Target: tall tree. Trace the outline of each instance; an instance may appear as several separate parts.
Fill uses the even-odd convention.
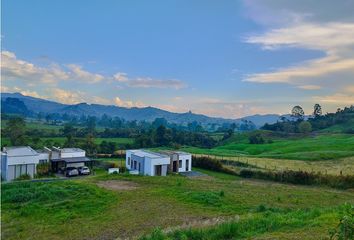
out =
[[[24,119],[21,117],[16,117],[11,119],[10,119],[6,126],[4,130],[5,130],[6,136],[9,137],[11,144],[15,146],[18,145],[23,145],[25,144],[26,134],[25,136],[26,125]]]
[[[322,109],[320,105],[319,104],[315,104],[314,106],[314,110],[313,114],[316,118],[317,117],[322,115]]]
[[[303,109],[301,108],[303,107],[296,105],[298,106],[294,106],[291,113],[292,116],[298,119],[303,119],[304,115],[305,114]]]

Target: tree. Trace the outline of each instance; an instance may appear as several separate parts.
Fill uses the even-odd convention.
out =
[[[304,115],[305,114],[303,109],[301,108],[303,107],[296,105],[298,106],[294,106],[291,113],[292,116],[298,119],[303,119]]]
[[[66,124],[65,124],[63,129],[60,130],[65,137],[67,138],[64,144],[65,147],[74,147],[75,145],[74,137],[75,137],[77,133],[77,129],[73,127],[73,125],[69,123],[68,123]]]
[[[249,143],[252,144],[264,144],[265,142],[265,140],[264,140],[262,135],[259,133],[255,133],[249,136]]]
[[[322,109],[320,105],[319,104],[315,104],[314,106],[314,110],[313,114],[316,118],[317,117],[322,115]]]
[[[298,127],[300,133],[308,133],[312,131],[312,127],[311,123],[307,121],[304,121],[300,123]]]
[[[169,145],[170,141],[171,141],[171,137],[168,133],[168,131],[166,127],[162,125],[161,125],[156,129],[155,142],[158,146],[165,146]]]
[[[25,131],[26,125],[24,119],[21,117],[17,117],[10,119],[6,126],[4,130],[5,130],[6,135],[9,137],[11,144],[15,146],[18,145],[25,145],[26,139]]]

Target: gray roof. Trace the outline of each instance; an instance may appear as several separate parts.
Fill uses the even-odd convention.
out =
[[[139,149],[138,149],[136,150],[128,150],[130,151],[135,155],[140,157],[157,158],[165,158],[169,156],[164,154],[148,151],[149,150]]]
[[[63,153],[68,153],[79,152],[83,152],[85,151],[79,148],[60,148],[60,151]]]
[[[6,152],[8,157],[15,156],[33,156],[38,155],[40,154],[31,148],[32,147],[26,146],[17,146],[15,147],[6,147],[4,148],[4,152]]]
[[[74,157],[72,158],[67,158],[53,159],[50,161],[55,162],[61,162],[72,163],[87,162],[91,161],[92,160],[86,157]]]

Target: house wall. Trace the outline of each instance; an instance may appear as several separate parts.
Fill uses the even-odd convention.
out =
[[[130,169],[133,170],[138,170],[139,172],[139,174],[145,175],[145,170],[144,166],[145,164],[144,157],[140,157],[136,155],[132,154],[131,155],[131,160]],[[135,169],[134,161],[138,163],[136,163],[136,167]],[[140,165],[140,170],[139,167],[139,163]]]
[[[179,155],[179,160],[181,160],[182,164],[182,166],[179,166],[179,172],[186,172],[186,164],[187,160],[189,160],[188,163],[188,171],[191,171],[192,165],[192,156],[189,154],[181,154],[183,155]]]
[[[146,157],[144,158],[150,160],[150,163],[148,168],[149,174],[147,175],[154,176],[155,176],[155,166],[158,165],[162,165],[162,173],[161,171],[162,176],[166,176],[167,172],[168,165],[170,164],[170,157],[152,158],[151,159]]]
[[[7,155],[5,153],[1,153],[1,170],[0,174],[2,179],[5,180],[6,180],[7,176]]]
[[[129,162],[129,158],[131,161],[131,156],[132,152],[129,150],[127,150],[126,153],[126,167],[129,171],[131,168],[131,166]]]
[[[49,162],[49,153],[40,153],[39,156],[39,162]]]
[[[24,174],[28,174],[33,178],[36,173],[36,166],[39,162],[39,155],[30,155],[28,156],[7,156],[7,160],[6,179],[8,181],[10,181]]]
[[[61,152],[61,158],[70,158],[81,157],[85,157],[85,151],[78,151],[76,152],[66,152],[68,153]]]

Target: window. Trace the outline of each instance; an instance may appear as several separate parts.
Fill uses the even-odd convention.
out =
[[[128,159],[128,165],[131,165],[131,160],[129,156]]]
[[[137,161],[134,161],[134,169],[137,169]]]
[[[45,160],[39,160],[39,164],[42,164],[47,162],[46,158]]]
[[[182,168],[182,160],[179,160],[179,168]]]

